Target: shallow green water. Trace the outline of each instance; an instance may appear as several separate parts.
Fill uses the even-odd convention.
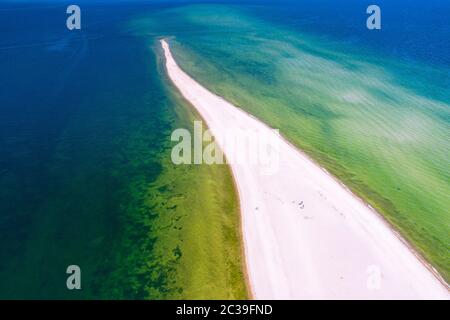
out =
[[[130,25],[134,33],[169,36],[175,57],[181,66],[205,86],[268,123],[308,153],[377,209],[413,243],[423,255],[439,269],[448,281],[450,275],[449,262],[450,226],[449,197],[450,191],[450,145],[450,92],[444,88],[450,69],[377,54],[376,50],[355,47],[326,37],[318,37],[260,19],[252,8],[221,6],[189,6],[162,11],[155,15],[148,15]]]

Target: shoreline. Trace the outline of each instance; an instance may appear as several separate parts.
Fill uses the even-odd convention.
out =
[[[353,193],[351,190],[335,177],[331,174],[324,168],[319,165],[312,159],[306,154],[295,146],[284,137],[280,135],[281,141],[286,145],[290,147],[285,150],[288,154],[289,152],[288,156],[295,157],[295,161],[299,161],[310,162],[306,164],[304,163],[301,164],[308,166],[310,170],[315,170],[320,169],[320,171],[328,177],[328,180],[332,180],[334,184],[338,184],[345,192],[343,194],[341,190],[336,190],[337,196],[337,202],[339,202],[339,196],[350,198],[351,196],[351,201],[355,201],[355,200],[365,207],[366,211],[370,211],[370,215],[373,217],[364,217],[361,219],[367,218],[372,221],[368,221],[377,225],[375,226],[384,233],[387,231],[382,228],[387,228],[391,234],[387,236],[393,236],[402,244],[401,246],[390,239],[384,239],[382,245],[390,249],[389,245],[392,245],[394,251],[396,250],[400,252],[400,254],[404,255],[404,260],[409,260],[414,261],[402,250],[406,248],[410,254],[414,256],[415,258],[420,264],[428,272],[424,273],[420,268],[421,267],[414,266],[417,270],[413,271],[423,277],[423,279],[427,278],[426,273],[430,273],[434,280],[435,280],[441,285],[443,290],[439,296],[445,299],[448,299],[448,285],[436,270],[413,248],[393,227],[385,218],[361,198]],[[161,39],[161,43],[163,47],[166,59],[166,68],[170,78],[172,82],[178,89],[181,93],[184,98],[191,103],[194,107],[205,120],[209,127],[211,128],[211,125],[209,125],[208,118],[211,122],[215,119],[206,109],[202,109],[195,103],[200,104],[199,102],[192,101],[198,99],[189,98],[189,94],[193,92],[192,90],[202,90],[195,86],[201,87],[203,91],[200,92],[204,94],[205,101],[208,99],[213,102],[220,105],[225,109],[231,106],[240,111],[238,112],[226,109],[226,111],[232,111],[234,116],[236,116],[241,113],[252,119],[253,120],[245,120],[250,124],[254,124],[258,126],[263,126],[267,129],[271,127],[258,120],[257,118],[238,107],[234,106],[229,103],[222,97],[216,95],[208,91],[204,88],[188,75],[183,72],[179,67],[173,59],[171,55],[170,50],[166,41]],[[296,292],[287,292],[291,290],[284,290],[291,287],[285,280],[284,288],[280,291],[279,289],[280,285],[276,284],[271,285],[275,289],[271,291],[267,286],[264,290],[259,289],[260,294],[256,292],[255,286],[258,281],[254,279],[252,279],[252,269],[253,271],[253,278],[256,273],[254,268],[258,269],[258,267],[255,267],[255,263],[251,261],[251,256],[256,254],[249,249],[247,245],[252,245],[252,241],[257,242],[255,239],[250,237],[251,242],[249,240],[249,236],[250,235],[246,234],[246,219],[248,219],[251,214],[248,206],[244,208],[247,205],[240,205],[241,211],[241,221],[242,226],[241,230],[243,237],[244,252],[246,256],[244,261],[247,265],[246,272],[247,270],[249,281],[250,286],[249,290],[253,293],[253,297],[258,298],[261,296],[272,298],[276,298],[279,296],[283,296],[298,297],[300,293]],[[404,287],[398,285],[398,281],[394,281],[396,279],[392,280],[393,285],[391,289],[392,291],[387,290],[378,298],[384,298],[391,295],[395,298],[409,297],[407,291],[406,287],[411,284],[407,282],[407,281],[403,283]],[[249,192],[242,189],[242,184],[239,179],[241,174],[236,168],[236,166],[230,165],[237,188],[240,203],[243,200],[247,201],[244,195]],[[362,296],[355,295],[356,292],[354,288],[348,292],[347,291],[348,296],[352,296],[357,298],[364,298],[366,294],[368,298],[371,297],[373,292],[367,292],[361,289],[361,283],[353,283],[344,287],[348,289],[348,287],[354,287],[361,292],[364,293]],[[311,291],[318,291],[313,294],[306,294],[305,298],[315,297],[319,292],[326,291],[323,286],[319,285],[322,279],[317,278],[317,284],[311,284]],[[426,279],[426,281],[431,287],[436,289],[437,294],[439,290],[439,286],[430,279]],[[328,292],[327,294],[322,295],[322,297],[328,297],[329,295],[333,298],[343,298],[339,295],[334,297],[333,292]],[[297,290],[299,289],[298,282],[299,278],[294,274],[289,275],[297,281],[297,288],[294,284],[294,289]],[[182,84],[177,84],[177,80],[179,82],[182,80],[188,80],[191,82],[187,84],[185,83],[186,87],[182,87]],[[336,229],[341,227],[341,225],[336,226],[332,224],[330,227],[325,221],[324,226],[330,228]],[[417,291],[419,297],[426,299],[429,296],[426,292],[423,296]],[[380,239],[369,239],[377,245],[379,245]],[[321,260],[325,260],[329,259],[326,254],[322,254]],[[284,256],[278,252],[276,253],[280,255],[280,258],[290,260],[284,254]],[[314,270],[309,270],[311,274],[316,276],[321,273],[312,271]],[[353,239],[362,242],[366,239],[360,239],[359,235]],[[383,260],[381,255],[374,252],[373,255]],[[371,224],[366,221],[362,221],[363,227]],[[392,268],[388,271],[393,273],[398,272],[395,268]],[[315,171],[316,176],[321,179],[324,180],[322,176]],[[322,245],[316,248],[322,250],[327,247],[326,246]],[[342,257],[346,257],[349,253],[341,252]],[[307,252],[311,249],[308,248],[300,248],[306,252]],[[344,202],[349,199],[345,199],[341,202],[344,207],[346,206]],[[278,239],[275,236],[274,240],[279,240],[284,235],[280,235]],[[337,233],[341,233],[343,230],[332,230]],[[385,264],[388,265],[392,262],[389,261],[384,261]],[[294,153],[299,154],[302,159],[297,159],[298,157]],[[328,207],[325,209],[333,213],[333,211]],[[296,261],[297,264],[301,265],[301,261]],[[330,186],[331,189],[336,189],[335,186]],[[323,182],[331,185],[330,181]],[[371,247],[374,244],[372,243],[367,244]],[[348,261],[343,261],[344,266]],[[308,252],[314,257],[314,253]],[[376,297],[378,296],[375,292],[373,295]],[[243,119],[245,116],[238,115]],[[358,230],[354,233],[360,232],[362,230]],[[248,232],[249,225],[247,225],[247,232]],[[175,79],[177,75],[180,79]],[[344,223],[342,227],[347,227]],[[292,239],[295,239],[295,234],[294,234]],[[409,270],[409,265],[405,268]],[[269,274],[271,276],[276,278],[276,276]],[[396,269],[400,268],[397,264]],[[304,192],[312,192],[308,190]],[[321,212],[319,210],[314,213]],[[363,212],[363,214],[367,214],[367,212]],[[297,247],[293,246],[294,250]],[[302,280],[307,281],[307,278]],[[295,229],[294,233],[298,231]],[[262,270],[255,270],[259,272]],[[171,70],[173,74],[171,76]],[[380,227],[381,224],[384,227]],[[305,229],[306,232],[309,229]],[[350,231],[354,231],[352,228]],[[366,233],[371,233],[366,231],[365,229]],[[286,240],[284,243],[288,243]],[[359,256],[356,253],[355,256]],[[368,256],[363,258],[369,258]],[[261,258],[259,255],[258,259]],[[200,100],[202,98],[200,95]],[[358,210],[361,211],[359,207]],[[377,222],[374,220],[376,218]],[[356,261],[358,259],[353,259]],[[261,285],[258,283],[259,287]],[[189,92],[190,89],[192,92]],[[326,202],[327,200],[322,201]],[[253,219],[254,221],[258,221]],[[270,253],[268,256],[270,257]],[[207,93],[203,92],[206,91]],[[402,268],[398,269],[401,270]]]
[[[395,226],[391,223],[379,212],[368,203],[360,196],[331,173],[325,168],[319,164],[307,154],[302,150],[297,147],[281,134],[280,133],[280,137],[287,143],[291,145],[291,147],[295,149],[310,161],[322,170],[326,174],[336,182],[340,184],[346,191],[353,195],[354,198],[358,200],[370,210],[374,214],[380,218],[380,219],[395,235],[416,257],[435,277],[450,293],[450,284],[447,283],[444,278],[436,268],[427,260],[420,254],[413,244],[408,241]]]

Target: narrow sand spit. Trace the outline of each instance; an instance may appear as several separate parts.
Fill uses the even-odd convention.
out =
[[[279,151],[279,170],[273,175],[264,175],[257,164],[230,164],[239,193],[246,261],[251,289],[255,298],[260,299],[449,299],[450,295],[447,289],[385,222],[381,217],[316,164],[278,135],[276,141]],[[218,142],[229,130],[249,129],[270,135],[271,129],[263,123],[203,87],[178,67],[165,40],[161,40],[166,60],[166,66],[169,77],[187,101],[193,105],[203,118]],[[234,150],[225,148],[225,156],[235,160]]]

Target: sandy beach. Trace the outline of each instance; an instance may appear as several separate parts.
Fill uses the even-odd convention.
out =
[[[278,136],[273,141],[277,146],[279,157],[279,166],[275,173],[268,175],[253,163],[230,164],[238,190],[241,208],[242,230],[247,270],[252,293],[255,299],[450,299],[449,290],[402,239],[392,229],[381,216],[354,195],[338,181],[282,137]],[[178,67],[165,40],[160,40],[166,59],[166,66],[169,78],[187,101],[198,111],[217,140],[223,142],[225,133],[235,130],[251,129],[262,134],[273,136],[271,128],[218,96],[210,92]],[[223,148],[227,158],[237,158],[236,150]]]

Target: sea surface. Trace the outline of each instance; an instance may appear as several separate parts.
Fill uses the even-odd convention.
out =
[[[189,127],[197,116],[183,101],[166,78],[157,39],[168,37],[179,64],[202,84],[276,128],[378,210],[449,280],[450,218],[450,141],[450,4],[446,1],[377,1],[382,9],[382,31],[368,31],[365,25],[367,1],[350,0],[340,5],[330,1],[259,1],[200,4],[188,1],[171,3],[137,2],[82,2],[82,31],[69,31],[65,26],[65,1],[10,1],[0,4],[0,204],[0,298],[245,298],[239,235],[237,200],[227,167],[176,167],[170,164],[170,133],[176,128]],[[73,264],[81,266],[83,291],[66,289],[66,266]]]

